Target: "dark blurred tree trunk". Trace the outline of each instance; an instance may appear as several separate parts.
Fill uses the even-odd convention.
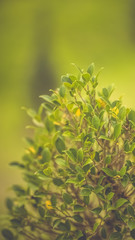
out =
[[[54,67],[51,60],[52,53],[53,39],[53,9],[50,1],[45,1],[45,2],[42,7],[42,4],[39,4],[39,9],[37,9],[37,11],[35,21],[35,47],[36,51],[35,62],[35,68],[33,72],[32,82],[31,91],[31,95],[32,105],[34,104],[39,105],[39,102],[41,102],[38,97],[39,95],[48,93],[50,88],[54,88],[56,84],[55,83],[56,78],[54,72],[55,72]]]

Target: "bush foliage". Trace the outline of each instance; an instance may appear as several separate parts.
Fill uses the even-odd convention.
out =
[[[135,196],[134,198],[135,187],[135,111],[127,108],[122,105],[121,98],[112,101],[110,98],[114,88],[110,86],[97,93],[96,89],[98,85],[98,74],[94,76],[94,64],[91,64],[86,72],[80,69],[77,77],[69,74],[62,76],[62,84],[60,88],[52,92],[51,96],[46,95],[40,96],[43,101],[37,112],[31,109],[26,109],[27,113],[32,119],[32,128],[34,132],[33,137],[26,139],[27,144],[25,152],[21,162],[12,162],[10,165],[20,167],[23,171],[23,178],[26,184],[22,185],[13,185],[12,189],[15,193],[15,197],[6,199],[6,204],[9,211],[9,222],[2,231],[3,236],[8,240],[22,239],[31,240],[53,240],[86,240],[91,239],[96,240],[105,239],[114,240],[135,239]]]

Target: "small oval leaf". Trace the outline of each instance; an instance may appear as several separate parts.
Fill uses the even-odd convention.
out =
[[[66,149],[65,144],[62,138],[60,137],[59,136],[56,140],[55,144],[56,148],[61,155],[65,149]]]

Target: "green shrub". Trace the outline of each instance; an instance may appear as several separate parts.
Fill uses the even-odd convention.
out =
[[[80,69],[78,77],[68,74],[62,77],[62,86],[54,92],[53,90],[51,96],[44,95],[40,97],[44,100],[37,112],[30,109],[25,109],[32,119],[33,124],[34,136],[26,139],[27,143],[26,150],[21,162],[12,162],[11,165],[19,167],[23,170],[23,178],[26,184],[23,186],[17,184],[12,186],[12,189],[15,193],[15,197],[6,199],[6,204],[9,211],[10,221],[2,231],[3,236],[8,240],[20,239],[37,240],[35,239],[44,240],[82,240],[89,239],[98,240],[103,239],[116,240],[135,239],[135,198],[134,196],[135,188],[135,112],[123,106],[120,98],[114,101],[110,100],[111,95],[113,91],[113,85],[102,89],[97,96],[96,89],[98,82],[98,74],[94,77],[94,64],[91,64],[86,72]]]

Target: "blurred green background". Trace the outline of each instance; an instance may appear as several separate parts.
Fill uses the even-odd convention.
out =
[[[21,173],[16,169],[10,167],[7,163],[20,159],[23,152],[23,143],[22,138],[30,134],[30,130],[26,130],[25,126],[30,122],[24,111],[21,110],[21,106],[37,108],[40,102],[38,96],[47,93],[49,89],[60,85],[60,76],[66,72],[77,73],[71,64],[73,62],[82,68],[86,68],[91,62],[95,62],[97,72],[100,67],[105,67],[99,79],[100,83],[99,86],[104,87],[112,83],[117,87],[114,96],[123,96],[124,105],[135,108],[135,96],[134,92],[135,88],[135,1],[133,0],[73,0],[18,0],[1,0],[0,3],[0,108],[1,112],[0,117],[0,186],[0,213],[5,212],[4,203],[5,196],[10,195],[9,189],[12,184],[21,181]]]

